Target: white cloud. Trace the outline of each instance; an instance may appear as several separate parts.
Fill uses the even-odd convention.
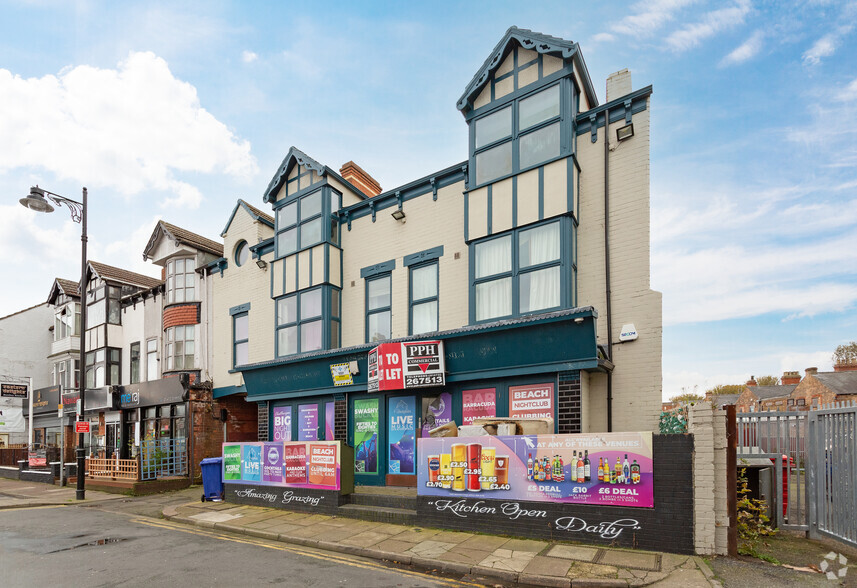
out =
[[[857,77],[844,88],[836,94],[836,100],[844,102],[857,100]]]
[[[747,40],[723,58],[720,63],[720,67],[725,67],[740,64],[754,57],[759,53],[763,45],[764,31],[758,30]]]
[[[128,197],[146,191],[165,191],[173,194],[172,205],[198,206],[202,198],[197,189],[174,177],[177,172],[224,173],[240,178],[251,178],[258,170],[248,141],[238,139],[226,126],[201,106],[195,87],[174,77],[166,62],[151,52],[131,54],[114,69],[104,69],[83,65],[65,69],[59,75],[25,79],[0,68],[0,137],[0,173],[19,168],[46,170],[63,179],[72,179],[91,188],[106,188]]]
[[[258,55],[254,52],[248,50],[242,51],[242,61],[245,63],[250,63],[254,62],[258,59]]]
[[[161,277],[161,268],[143,260],[142,253],[152,234],[158,221],[161,220],[161,216],[157,215],[141,223],[129,234],[121,239],[107,244],[103,247],[98,247],[92,254],[91,258],[97,261],[142,274],[154,277]]]
[[[799,371],[802,378],[807,367],[816,367],[821,371],[833,371],[832,350],[824,350],[826,351],[802,352],[790,352],[783,355],[780,364],[781,372],[790,371]]]
[[[592,40],[596,42],[610,42],[614,40],[615,36],[609,33],[599,33],[593,36]]]
[[[854,21],[857,14],[857,3],[848,3],[844,7],[837,21],[847,23],[842,24],[820,38],[803,54],[803,61],[805,65],[812,66],[818,65],[824,58],[832,56],[836,52],[844,37],[850,33],[854,28]]]
[[[694,48],[703,41],[729,28],[742,24],[751,9],[750,0],[740,0],[732,6],[711,11],[703,15],[699,22],[686,25],[672,33],[666,39],[667,46],[674,51],[679,52]]]
[[[656,0],[649,2],[639,2],[632,7],[634,14],[625,17],[617,23],[613,24],[609,29],[615,33],[641,37],[649,37],[675,18],[675,14],[683,8],[694,3],[694,0]]]

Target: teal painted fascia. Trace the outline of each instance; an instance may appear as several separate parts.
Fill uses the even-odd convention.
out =
[[[260,258],[265,255],[274,251],[274,246],[275,240],[273,236],[260,242],[254,245],[250,245],[250,250],[253,255],[253,258],[256,259]]]
[[[274,229],[274,224],[267,219],[258,215],[241,199],[239,199],[230,216],[223,230],[220,235],[221,237],[225,237],[232,222],[239,208],[243,207],[246,212],[256,221],[260,222]]]
[[[629,118],[627,103],[630,103],[630,117],[646,110],[648,98],[653,92],[653,86],[649,85],[610,102],[584,112],[577,115],[576,120],[577,129],[575,133],[579,136],[588,133],[593,134],[593,143],[596,130],[604,126],[605,112],[610,110],[610,124]]]
[[[326,166],[324,166],[295,147],[292,146],[268,185],[263,196],[263,201],[270,204],[275,198],[277,193],[282,187],[287,180],[288,174],[294,164],[300,165],[309,170],[315,170],[320,176],[324,176]]]
[[[202,267],[207,270],[212,274],[223,272],[228,266],[228,262],[225,257],[221,257],[210,262]]]
[[[246,387],[242,385],[243,386],[228,386],[212,389],[212,395],[213,399],[217,399],[233,395],[240,394],[246,394]]]

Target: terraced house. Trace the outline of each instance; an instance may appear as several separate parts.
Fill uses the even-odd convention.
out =
[[[655,429],[661,401],[661,295],[649,285],[649,116],[652,87],[633,90],[627,69],[608,77],[605,103],[600,103],[578,43],[512,27],[492,50],[456,102],[470,146],[459,163],[388,190],[352,161],[337,170],[292,147],[276,170],[257,207],[239,200],[223,232],[223,256],[205,266],[212,286],[214,397],[235,406],[252,406],[259,440],[342,439],[355,446],[356,483],[415,485],[414,466],[395,459],[390,416],[403,410],[413,413],[409,435],[396,435],[397,443],[412,441],[445,422],[467,423],[479,416],[549,416],[557,433]]]

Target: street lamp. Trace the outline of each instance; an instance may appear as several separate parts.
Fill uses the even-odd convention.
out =
[[[65,205],[69,210],[73,221],[82,225],[81,242],[81,276],[79,285],[81,304],[81,329],[79,350],[81,370],[79,393],[80,403],[78,419],[84,415],[86,363],[85,365],[85,343],[87,316],[86,294],[88,283],[86,270],[87,262],[87,187],[82,188],[82,202],[78,202],[40,188],[36,186],[31,188],[29,195],[19,200],[22,205],[34,211],[49,213],[55,210],[51,203],[61,207]],[[79,433],[76,452],[77,472],[76,500],[85,500],[85,464],[84,433]]]

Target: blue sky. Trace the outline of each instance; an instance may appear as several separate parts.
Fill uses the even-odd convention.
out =
[[[219,2],[62,2],[0,0],[0,195],[0,245],[3,249],[0,317],[45,300],[54,276],[77,278],[80,230],[62,210],[51,216],[33,214],[16,204],[33,183],[75,199],[85,184],[90,190],[90,258],[150,274],[156,271],[142,262],[142,251],[158,217],[217,239],[238,196],[260,206],[264,188],[291,144],[336,169],[352,158],[388,189],[466,159],[466,128],[454,102],[510,24],[578,41],[601,100],[607,74],[630,67],[635,89],[652,83],[652,287],[664,293],[664,396],[786,370],[829,369],[831,350],[857,336],[857,3],[660,0],[633,2],[574,2],[364,3]]]

